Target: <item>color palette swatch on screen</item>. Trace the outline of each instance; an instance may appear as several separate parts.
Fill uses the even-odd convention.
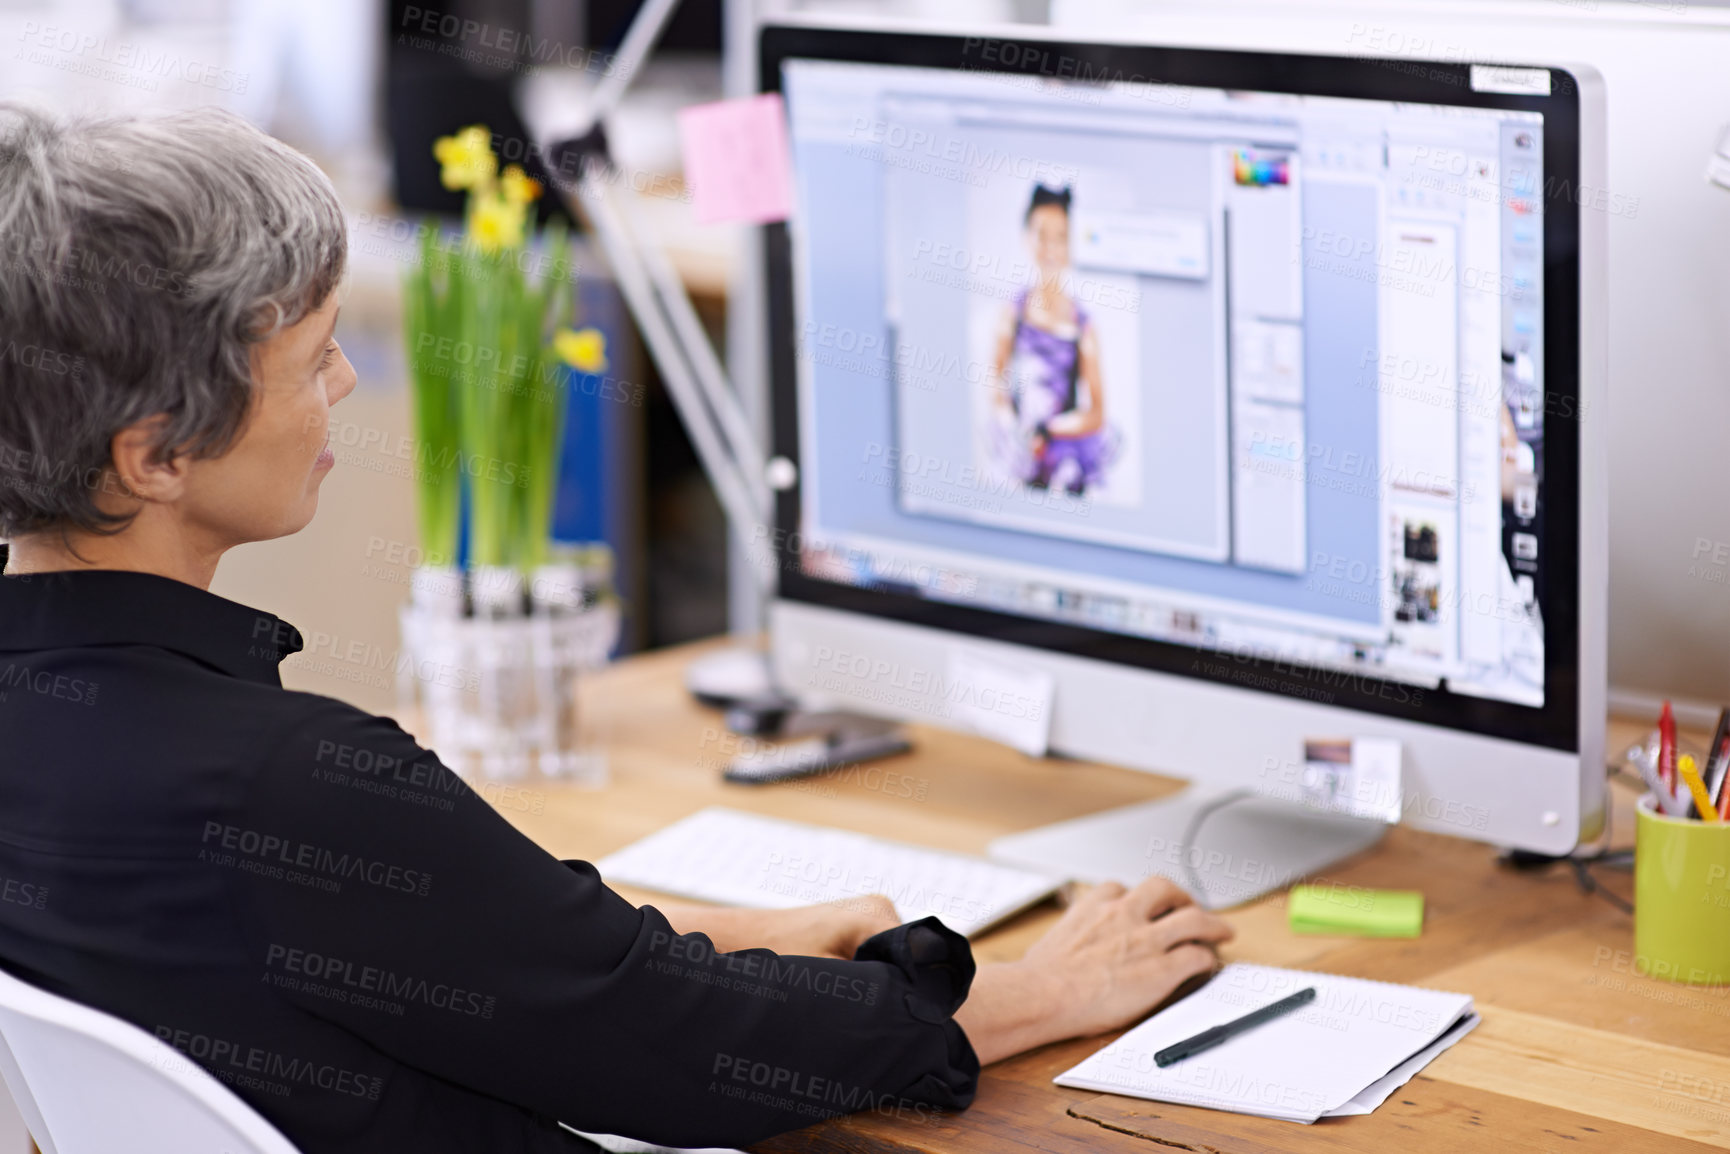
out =
[[[1285,155],[1268,155],[1245,149],[1240,149],[1233,152],[1233,173],[1235,183],[1240,186],[1261,187],[1276,185],[1287,185],[1289,181],[1289,157]]]

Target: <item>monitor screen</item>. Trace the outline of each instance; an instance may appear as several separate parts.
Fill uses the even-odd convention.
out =
[[[1546,377],[1545,112],[1528,100],[1410,100],[1341,74],[1345,94],[1159,81],[1123,71],[1093,79],[792,55],[778,61],[795,169],[795,209],[785,240],[798,491],[782,550],[804,590],[823,584],[967,611],[965,629],[1065,645],[1086,634],[1140,641],[1138,662],[1271,692],[1338,699],[1342,684],[1370,706],[1437,716],[1438,697],[1457,699],[1464,723],[1518,731],[1552,699],[1550,610],[1554,561],[1544,525],[1555,495],[1546,471],[1546,425],[1572,421],[1572,391]]]

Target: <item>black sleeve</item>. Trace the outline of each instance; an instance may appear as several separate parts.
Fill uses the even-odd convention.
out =
[[[967,941],[932,918],[878,934],[847,962],[752,951],[716,955],[704,935],[679,936],[652,906],[637,908],[606,887],[592,865],[554,859],[523,835],[393,722],[308,694],[302,719],[273,739],[230,837],[244,854],[249,836],[260,866],[234,874],[262,981],[306,1011],[338,1024],[405,1064],[591,1132],[612,1133],[675,1146],[741,1145],[860,1108],[918,1117],[968,1106],[975,1092],[979,1063],[953,1014],[965,998],[975,969]]]

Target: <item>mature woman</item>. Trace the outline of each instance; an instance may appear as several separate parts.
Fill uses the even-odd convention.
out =
[[[975,967],[966,942],[933,919],[896,927],[887,907],[764,912],[635,907],[609,890],[589,864],[555,860],[522,836],[395,725],[332,699],[282,689],[277,664],[301,645],[290,624],[206,591],[226,549],[299,531],[312,516],[333,459],[326,443],[330,409],[355,387],[355,373],[334,338],[346,249],[342,213],[329,181],[304,157],[224,113],[60,122],[16,106],[0,106],[0,531],[11,542],[0,590],[0,966],[22,978],[137,1023],[218,1075],[309,1154],[566,1152],[590,1147],[558,1124],[680,1145],[744,1143],[851,1109],[930,1112],[967,1106],[981,1065],[1046,1042],[1124,1025],[1212,966],[1229,928],[1162,881],[1089,892],[1017,963]],[[395,795],[345,784],[368,772],[399,785]],[[402,804],[408,789],[452,801],[451,807]]]

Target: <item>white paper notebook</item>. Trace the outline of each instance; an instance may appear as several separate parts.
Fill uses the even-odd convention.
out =
[[[1373,981],[1245,964],[1231,964],[1199,990],[1151,1018],[1054,1080],[1058,1085],[1304,1122],[1322,1117],[1370,1113],[1433,1058],[1465,1035],[1478,1021],[1470,996]],[[1154,1061],[1155,1052],[1313,985],[1318,995],[1311,1005],[1251,1029],[1217,1047],[1162,1069]]]

